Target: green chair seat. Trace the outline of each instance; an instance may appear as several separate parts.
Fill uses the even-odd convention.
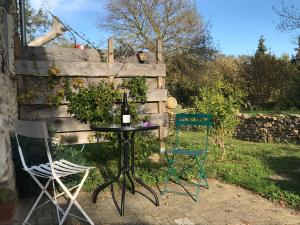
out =
[[[165,153],[180,155],[197,156],[203,155],[206,154],[206,150],[202,150],[186,149],[169,149],[171,150],[166,150]]]

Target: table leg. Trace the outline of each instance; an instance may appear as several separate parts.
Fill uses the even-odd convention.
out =
[[[116,177],[110,181],[104,184],[100,185],[93,191],[92,195],[92,199],[93,203],[96,203],[98,194],[103,190],[114,183],[114,182],[118,181],[122,173],[122,163],[121,154],[120,152],[119,162],[118,173]],[[121,143],[122,141],[120,133],[118,136],[118,149],[121,150],[122,145]]]
[[[158,197],[154,191],[155,190],[151,189],[148,185],[146,185],[144,181],[139,178],[135,175],[135,165],[134,161],[135,157],[134,144],[134,136],[135,132],[132,132],[131,139],[131,168],[130,166],[132,176],[136,181],[150,192],[153,196],[155,200],[156,201],[151,201],[157,206],[159,205],[159,201]]]

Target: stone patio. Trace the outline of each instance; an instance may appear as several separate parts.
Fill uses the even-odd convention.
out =
[[[170,224],[179,225],[259,225],[300,225],[300,213],[274,204],[241,188],[235,186],[222,183],[217,180],[209,180],[210,190],[202,189],[199,203],[194,201],[188,196],[169,194],[160,196],[160,206],[156,207],[147,199],[140,194],[132,195],[129,191],[126,196],[125,217],[120,217],[112,199],[109,189],[98,196],[98,200],[96,204],[91,203],[91,193],[81,193],[78,200],[96,225],[119,225],[123,224],[130,225],[166,225]],[[34,218],[29,222],[33,225],[51,225],[57,224],[54,206],[48,205],[34,214]],[[32,204],[32,200],[21,200],[18,205],[18,212],[14,225],[20,225],[29,209]],[[68,220],[66,224],[71,225],[76,225],[87,224],[72,218]],[[146,194],[147,192],[139,188],[137,189]],[[159,193],[159,188],[154,189]]]

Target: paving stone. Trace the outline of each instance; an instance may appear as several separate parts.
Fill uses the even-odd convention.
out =
[[[200,202],[196,202],[190,198],[192,197],[173,194],[167,194],[159,196],[160,202],[160,206],[156,207],[147,199],[140,194],[132,195],[130,192],[126,193],[125,216],[121,217],[118,212],[111,197],[111,193],[108,191],[103,192],[99,197],[96,204],[92,204],[90,193],[80,193],[78,201],[96,225],[178,225],[174,220],[186,218],[195,225],[279,225],[300,225],[300,216],[298,212],[276,205],[244,189],[231,185],[222,183],[216,180],[209,180],[210,188],[201,190]],[[55,225],[57,220],[55,208],[48,204],[45,209],[41,209],[35,213],[31,221],[31,225]],[[21,200],[18,204],[18,215],[14,225],[21,225],[34,200]],[[78,221],[75,217],[67,221],[65,225],[84,225],[88,223]],[[142,190],[143,194],[147,194],[146,190]],[[159,193],[158,189],[154,190]],[[78,211],[73,210],[74,213]]]

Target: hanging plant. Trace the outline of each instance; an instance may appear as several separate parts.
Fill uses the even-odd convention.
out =
[[[120,86],[120,87],[125,88],[130,90],[129,95],[133,100],[133,101],[142,102],[146,102],[147,98],[147,91],[148,89],[146,83],[146,78],[141,76],[137,77],[134,77],[130,79],[124,81]]]
[[[60,69],[56,66],[54,60],[53,61],[53,62],[51,66],[49,66],[48,73],[50,76],[56,76],[60,73]]]

